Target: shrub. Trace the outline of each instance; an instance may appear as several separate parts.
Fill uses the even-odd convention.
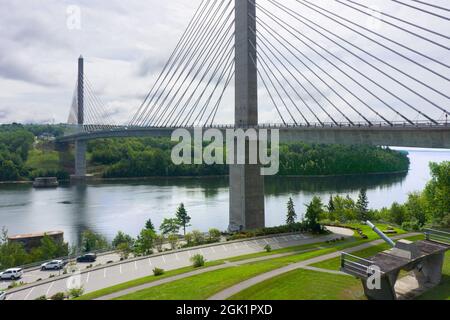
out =
[[[179,240],[178,236],[175,234],[170,234],[167,238],[172,250],[173,250],[177,249]]]
[[[44,295],[41,296],[35,299],[37,301],[46,301],[47,299],[48,298]]]
[[[64,300],[65,298],[65,294],[62,292],[60,292],[55,294],[49,299],[56,301],[60,300]]]
[[[195,268],[199,268],[204,266],[205,264],[205,259],[202,255],[198,254],[196,255],[195,255],[190,259],[193,264],[194,269]]]
[[[209,238],[209,242],[211,243],[220,242],[221,236],[221,232],[217,229],[211,228],[213,229],[210,229],[208,234]]]
[[[153,271],[154,276],[160,276],[164,274],[164,270],[160,268],[154,268]]]
[[[266,245],[264,248],[264,250],[268,253],[269,253],[273,250],[272,249],[270,245]]]
[[[197,230],[193,230],[191,234],[192,234],[192,238],[193,244],[197,246],[205,243],[205,238],[203,233]]]
[[[84,288],[82,287],[78,287],[80,288],[73,288],[69,290],[68,291],[68,297],[73,298],[77,298],[83,295],[84,291]]]

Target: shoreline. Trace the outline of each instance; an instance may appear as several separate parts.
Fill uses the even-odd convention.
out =
[[[228,178],[228,175],[212,175],[208,176],[164,176],[144,177],[140,177],[110,178],[94,177],[90,178],[88,182],[103,182],[126,181],[144,181],[159,180],[163,179],[168,180],[174,180],[181,179],[185,180],[206,179]],[[376,176],[379,175],[395,175],[406,174],[410,172],[410,168],[409,170],[386,172],[356,173],[348,174],[317,175],[284,175],[266,176],[269,178],[314,178],[318,179],[344,177]],[[33,181],[0,181],[0,185],[29,185],[33,184]],[[70,183],[70,180],[60,180],[60,182],[66,183]]]

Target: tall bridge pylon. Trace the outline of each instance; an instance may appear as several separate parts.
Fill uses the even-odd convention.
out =
[[[256,21],[250,17],[256,15],[256,7],[254,2],[243,0],[235,0],[235,128],[258,127],[258,95],[257,48],[251,44],[256,44],[256,34],[250,30],[256,30]],[[264,179],[260,172],[260,165],[246,165],[230,165],[230,227],[230,231],[237,231],[245,229],[257,229],[265,226],[265,216]]]

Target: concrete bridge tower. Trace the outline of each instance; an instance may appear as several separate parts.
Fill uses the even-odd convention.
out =
[[[256,36],[252,31],[256,30],[256,21],[251,16],[256,17],[256,12],[255,3],[245,0],[235,0],[235,127],[244,129],[258,125],[258,95],[257,70],[256,66],[257,56],[255,48],[250,43],[256,47]],[[237,231],[243,229],[252,229],[264,227],[265,223],[264,177],[260,174],[260,165],[230,165],[230,231]]]
[[[73,180],[81,180],[85,179],[87,171],[86,170],[86,160],[87,142],[83,140],[75,140],[75,174],[70,178]],[[80,131],[84,124],[84,60],[81,55],[78,60],[78,78],[77,99],[78,103],[77,118],[77,123]]]

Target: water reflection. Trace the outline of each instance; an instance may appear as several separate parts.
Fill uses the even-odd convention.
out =
[[[377,188],[388,188],[405,180],[408,174],[407,172],[403,173],[374,175],[358,175],[346,176],[324,177],[275,177],[267,178],[266,187],[266,195],[280,195],[294,193],[301,191],[305,193],[322,193],[326,192],[333,193],[351,193],[359,190],[363,188],[369,190]]]

